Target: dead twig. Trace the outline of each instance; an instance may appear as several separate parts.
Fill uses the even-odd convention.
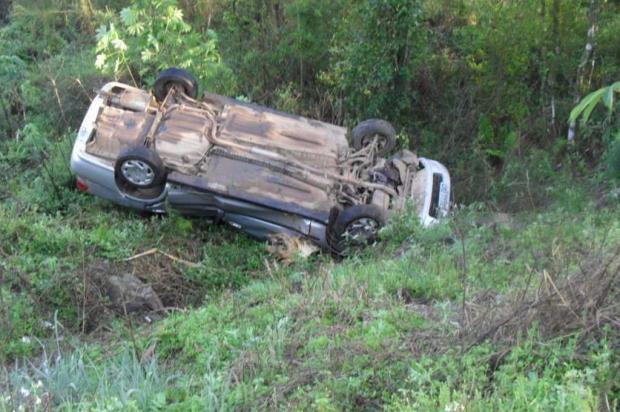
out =
[[[81,88],[84,95],[88,98],[91,103],[93,99],[89,94],[79,78],[76,78],[75,81]]]
[[[574,315],[576,319],[579,319],[579,317],[572,308],[571,306],[562,294],[551,277],[547,270],[543,270],[543,277],[545,282],[551,284],[552,287],[555,292],[555,293],[560,299],[563,305]]]
[[[122,260],[125,261],[130,261],[150,255],[158,253],[172,260],[186,265],[190,267],[197,268],[201,266],[200,264],[192,262],[186,260],[164,252],[157,248],[153,248],[146,251],[137,254]]]
[[[60,97],[56,81],[56,79],[50,76],[49,79],[52,85],[55,96],[60,110],[61,116],[66,127],[69,127],[69,123],[66,117],[65,113]]]

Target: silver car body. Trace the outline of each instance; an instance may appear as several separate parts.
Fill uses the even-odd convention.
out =
[[[105,103],[105,95],[115,87],[131,88],[120,83],[112,82],[105,85],[93,100],[84,118],[76,138],[71,157],[71,169],[77,177],[79,187],[91,194],[129,208],[156,213],[164,213],[171,208],[190,216],[202,217],[214,222],[225,222],[259,239],[267,239],[271,234],[282,233],[309,238],[323,247],[327,247],[326,234],[327,223],[326,218],[295,210],[284,210],[279,205],[268,202],[250,201],[242,197],[235,197],[191,185],[187,179],[168,179],[164,189],[160,195],[152,199],[137,198],[119,190],[115,179],[114,162],[88,153],[85,147],[95,132],[97,118]],[[416,193],[410,195],[417,200],[420,222],[425,226],[432,225],[449,211],[451,188],[450,176],[445,166],[434,160],[419,157],[420,170],[415,187]]]

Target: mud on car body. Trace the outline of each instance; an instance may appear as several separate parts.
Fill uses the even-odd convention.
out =
[[[275,233],[306,237],[328,250],[341,254],[347,248],[372,242],[391,213],[402,209],[408,200],[412,198],[422,224],[429,225],[447,214],[450,203],[450,175],[443,165],[434,160],[422,158],[405,149],[392,154],[395,144],[395,131],[387,121],[373,119],[363,121],[350,131],[345,128],[208,93],[197,101],[197,81],[184,70],[173,68],[160,73],[152,93],[117,82],[106,83],[93,101],[84,118],[73,148],[71,166],[81,190],[131,208],[160,213],[173,208],[185,214],[228,223],[262,240]]]

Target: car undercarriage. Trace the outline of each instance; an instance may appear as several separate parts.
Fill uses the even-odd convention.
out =
[[[166,211],[166,201],[183,212],[231,222],[229,218],[233,213],[207,196],[248,203],[255,207],[275,211],[262,217],[266,225],[273,224],[310,238],[329,249],[344,250],[344,237],[360,238],[362,244],[375,240],[377,232],[392,211],[402,210],[408,201],[413,201],[423,224],[429,224],[444,215],[449,208],[450,178],[444,167],[435,161],[418,157],[408,149],[391,153],[395,144],[395,131],[389,123],[375,119],[362,122],[353,130],[208,93],[200,100],[196,99],[195,81],[181,69],[168,69],[157,81],[154,94],[119,83],[110,83],[101,90],[86,116],[74,148],[72,166],[78,177],[94,187],[102,177],[101,172],[93,176],[92,163],[113,171],[114,188],[110,187],[110,176],[106,176],[107,188],[118,193],[93,193],[119,203],[125,197],[133,207],[140,203],[154,211]],[[299,229],[299,224],[283,224],[278,213],[306,220],[325,233],[318,236],[309,228]],[[253,231],[237,223],[249,233],[262,237],[282,231],[274,228]],[[256,213],[240,211],[240,216],[256,219]],[[175,203],[175,190],[183,193]],[[349,217],[342,228],[342,214]]]

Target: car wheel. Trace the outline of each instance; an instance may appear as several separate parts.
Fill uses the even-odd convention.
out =
[[[352,145],[355,150],[359,150],[373,143],[374,140],[377,139],[378,148],[377,149],[377,155],[384,156],[394,149],[396,142],[396,132],[392,125],[387,121],[379,119],[369,119],[359,123],[351,132],[352,138]]]
[[[137,190],[150,193],[165,185],[166,171],[162,160],[156,152],[144,146],[138,146],[125,149],[120,154],[115,164],[115,178],[119,187],[122,190],[130,194]]]
[[[178,68],[169,68],[160,73],[157,78],[154,85],[153,92],[157,100],[161,102],[164,100],[171,88],[175,87],[189,97],[195,100],[198,95],[198,83],[195,77],[186,70]]]
[[[349,251],[358,250],[366,246],[375,242],[378,238],[378,232],[385,224],[387,219],[387,215],[386,211],[375,205],[369,205],[366,204],[347,207],[341,211],[336,217],[328,232],[328,241],[333,252],[338,255],[346,255]]]

